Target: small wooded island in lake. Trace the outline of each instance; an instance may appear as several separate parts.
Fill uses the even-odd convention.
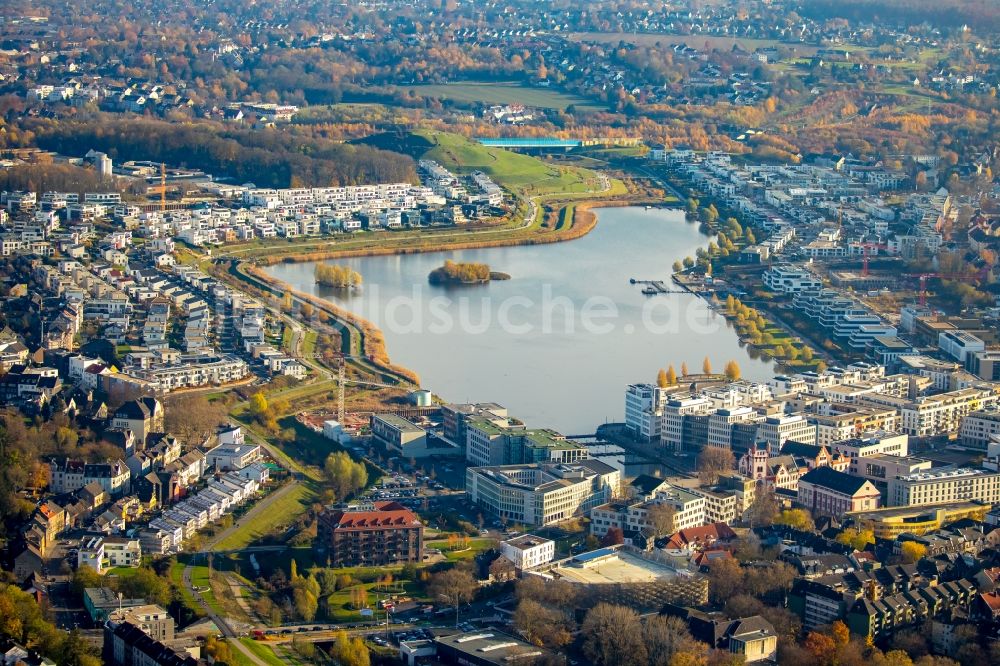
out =
[[[430,283],[439,285],[450,284],[482,284],[494,280],[507,280],[511,278],[509,274],[491,271],[489,265],[482,263],[475,263],[469,262],[463,263],[446,260],[443,266],[433,270],[428,277]]]
[[[360,286],[362,282],[362,278],[360,274],[347,266],[337,265],[317,264],[315,267],[314,276],[317,283],[323,286],[344,289],[355,288]]]

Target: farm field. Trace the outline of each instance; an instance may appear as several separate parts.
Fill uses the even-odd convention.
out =
[[[425,84],[409,86],[401,86],[399,90],[410,91],[417,95],[464,103],[501,104],[520,103],[526,106],[547,109],[564,109],[571,105],[584,108],[603,108],[596,100],[584,98],[557,90],[524,86],[514,82],[463,82],[447,84]]]

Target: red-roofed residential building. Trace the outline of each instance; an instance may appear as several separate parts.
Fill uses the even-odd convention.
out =
[[[329,557],[331,566],[383,566],[406,562],[420,562],[422,558],[423,526],[416,514],[398,503],[385,501],[342,508],[332,508],[325,511],[319,516],[317,537],[314,543],[317,550]]]
[[[664,548],[668,550],[676,550],[690,552],[700,551],[712,546],[720,547],[735,540],[737,535],[726,523],[714,523],[707,525],[681,530],[671,536]]]
[[[1000,594],[993,592],[988,593],[981,593],[973,600],[972,609],[972,616],[978,619],[990,621],[995,621],[1000,619]]]

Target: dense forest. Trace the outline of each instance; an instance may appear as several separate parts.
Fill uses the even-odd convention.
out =
[[[317,138],[299,136],[279,130],[249,130],[232,128],[208,122],[177,124],[154,120],[120,119],[109,116],[86,120],[38,121],[31,126],[40,147],[68,155],[81,155],[92,149],[104,151],[116,161],[139,160],[161,161],[171,165],[200,169],[219,177],[228,177],[240,182],[252,182],[261,187],[334,186],[387,182],[416,182],[415,164],[408,157],[362,145],[353,145]]]
[[[125,179],[104,179],[96,170],[65,164],[20,165],[0,171],[0,190],[52,191],[78,193],[113,190],[126,193],[139,194],[145,190],[144,185]]]

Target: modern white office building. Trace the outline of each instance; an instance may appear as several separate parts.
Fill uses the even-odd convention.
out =
[[[771,451],[778,451],[786,441],[793,441],[806,444],[814,444],[816,439],[816,426],[808,422],[802,414],[782,414],[766,417],[757,426],[757,439],[768,442]]]
[[[743,406],[729,409],[719,409],[708,418],[708,425],[707,446],[725,449],[732,449],[732,432],[733,426],[739,423],[748,423],[761,420],[761,416],[752,408]]]
[[[494,516],[512,523],[541,526],[555,523],[585,514],[593,508],[609,501],[620,492],[621,482],[620,471],[600,461],[589,459],[571,463],[544,463],[468,468],[466,472],[466,489],[470,501],[480,506]]]
[[[630,384],[626,389],[625,400],[625,423],[632,436],[643,442],[655,442],[660,440],[663,417],[663,409],[668,393],[661,388],[652,384]]]
[[[679,450],[685,445],[685,418],[689,416],[703,416],[709,414],[715,408],[712,400],[704,396],[692,396],[688,395],[671,398],[664,403],[661,427],[661,443],[666,449]]]
[[[551,540],[529,534],[524,534],[500,543],[501,553],[510,560],[518,571],[528,570],[551,562],[555,557],[555,542]]]
[[[969,501],[979,501],[985,504],[1000,504],[1000,472],[963,468],[914,474],[891,479],[888,483],[888,501],[893,506],[917,506]]]
[[[864,433],[860,436],[839,441],[830,445],[831,451],[842,455],[850,459],[881,455],[904,457],[908,455],[908,446],[909,436],[904,433],[877,431]]]

